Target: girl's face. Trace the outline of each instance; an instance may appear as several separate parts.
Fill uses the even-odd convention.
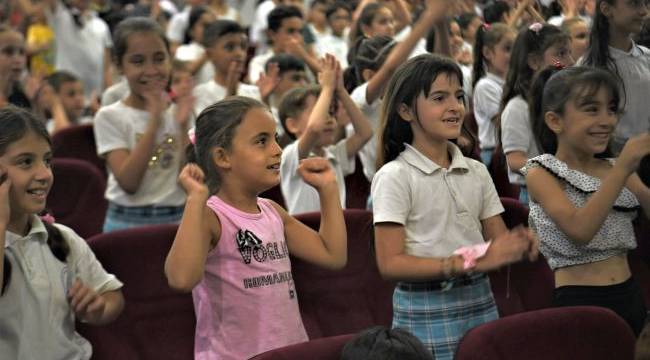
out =
[[[445,142],[450,139],[454,139],[459,137],[461,132],[461,128],[465,113],[464,102],[464,92],[461,84],[456,76],[452,74],[440,74],[434,81],[428,94],[420,94],[416,101],[417,114],[411,114],[412,118],[404,120],[410,121],[411,126],[414,136],[414,145],[419,142],[424,143],[436,143]]]
[[[600,5],[601,10],[608,19],[610,23],[610,28],[614,28],[623,33],[638,33],[642,30],[644,18],[648,15],[648,0],[614,0],[614,4],[610,5],[604,0]]]
[[[172,72],[171,89],[175,97],[182,97],[190,95],[193,89],[194,85],[194,80],[192,75],[189,71],[183,70],[177,70]]]
[[[540,59],[536,59],[532,62],[531,66],[533,70],[538,71],[550,66],[555,66],[559,64],[565,67],[572,66],[575,62],[571,55],[571,51],[569,47],[569,42],[559,42],[547,48],[543,53]]]
[[[234,62],[238,64],[243,71],[244,62],[246,58],[246,53],[248,46],[248,39],[246,35],[242,33],[229,33],[218,38],[208,50],[208,55],[218,72],[226,76],[228,75],[230,64]]]
[[[477,31],[482,22],[480,17],[476,16],[472,20],[468,25],[466,31],[465,29],[464,34],[465,40],[473,44],[475,40]]]
[[[334,13],[330,15],[329,24],[332,30],[333,34],[338,36],[342,36],[344,31],[350,24],[350,13],[346,10],[342,8],[338,8]]]
[[[594,155],[605,151],[617,124],[617,115],[614,110],[616,106],[608,89],[602,87],[594,94],[579,94],[566,102],[563,116],[558,117],[555,124],[547,118],[547,125],[556,132],[560,146],[564,144],[571,150]]]
[[[210,11],[205,11],[201,16],[197,22],[193,26],[191,32],[192,39],[196,42],[202,42],[203,34],[205,26],[216,20],[215,15]]]
[[[228,164],[228,173],[236,178],[246,191],[258,193],[266,190],[278,184],[280,180],[280,163],[282,150],[276,140],[276,124],[271,115],[267,110],[259,108],[253,108],[246,113],[242,121],[236,130],[232,140],[231,149],[227,152]]]
[[[312,6],[309,12],[309,20],[314,26],[321,27],[327,27],[327,22],[326,14],[327,7],[324,3],[317,3]]]
[[[131,93],[137,96],[141,96],[146,93],[155,92],[161,92],[165,90],[170,76],[171,68],[169,53],[163,41],[156,33],[150,32],[140,32],[131,34],[128,39],[127,48],[122,58],[119,66],[120,70],[127,80],[130,88]]]
[[[451,21],[449,26],[451,51],[454,55],[458,53],[463,49],[464,41],[461,33],[461,29],[457,22]]]
[[[73,122],[80,117],[85,109],[85,102],[83,86],[80,81],[71,81],[62,83],[58,92],[58,95],[65,110]]]
[[[370,24],[371,25],[362,25],[362,29],[364,33],[367,37],[382,36],[386,36],[393,37],[395,34],[395,23],[394,19],[393,14],[387,7],[382,7],[377,10]]]
[[[571,39],[571,55],[574,60],[581,58],[586,51],[588,44],[589,30],[586,23],[581,21],[576,23],[571,26],[569,30]]]
[[[46,140],[32,131],[28,131],[21,139],[9,145],[4,153],[0,158],[0,164],[7,171],[8,177],[11,181],[10,197],[11,217],[11,222],[17,221],[20,227],[26,226],[28,217],[33,214],[39,213],[45,209],[47,196],[53,183],[53,176],[51,168],[52,153],[50,146]]]
[[[514,32],[507,32],[498,43],[491,48],[485,47],[484,55],[487,61],[489,70],[496,75],[503,78],[507,73],[512,49],[516,35]]]
[[[12,31],[6,31],[1,33],[0,34],[0,74],[0,78],[6,76],[7,76],[9,81],[17,81],[20,77],[25,67],[26,61],[25,42],[23,37],[20,33]]]

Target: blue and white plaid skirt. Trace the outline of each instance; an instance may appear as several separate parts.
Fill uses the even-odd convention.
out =
[[[479,325],[498,319],[498,313],[488,278],[485,274],[477,274],[464,278],[462,285],[457,281],[451,280],[444,289],[425,288],[421,285],[427,283],[415,283],[401,282],[397,285],[393,295],[393,318],[392,327],[405,329],[420,339],[423,343],[433,354],[436,360],[452,360],[460,340],[467,331]]]
[[[118,205],[114,203],[109,203],[104,225],[103,232],[108,232],[150,225],[168,224],[179,223],[182,217],[184,206],[169,206],[161,207],[153,206],[129,207]]]

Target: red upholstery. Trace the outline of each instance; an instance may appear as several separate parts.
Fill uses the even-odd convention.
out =
[[[650,264],[650,220],[646,218],[644,214],[640,213],[638,218],[635,222],[635,230],[637,242],[637,247],[636,251],[641,258],[648,264]]]
[[[363,165],[357,156],[355,159],[355,172],[345,177],[346,197],[346,202],[345,207],[349,209],[367,209],[367,203],[370,192],[370,184],[363,171]]]
[[[98,327],[77,324],[78,331],[93,344],[93,360],[113,359],[128,360],[157,359],[191,359],[193,355],[195,320],[191,294],[177,294],[169,288],[163,271],[165,258],[172,244],[178,225],[158,225],[113,232],[99,235],[89,240],[90,246],[106,270],[116,275],[124,284],[123,291],[126,302],[125,310],[116,321],[106,326]]]
[[[641,289],[646,303],[646,307],[650,309],[650,269],[647,261],[640,257],[638,253],[634,252],[630,252],[628,255],[628,261],[630,268],[632,274],[635,280],[639,285]]]
[[[331,271],[322,269],[292,257],[292,269],[299,300],[302,319],[310,339],[346,334],[355,333],[374,325],[390,326],[392,319],[392,293],[395,285],[383,280],[378,271],[372,246],[373,242],[373,233],[372,214],[364,210],[349,209],[344,211],[348,237],[348,265],[341,271]],[[320,221],[320,213],[309,213],[296,216],[302,222],[314,229],[318,229]]]
[[[554,308],[528,312],[507,317],[481,325],[469,331],[462,339],[457,349],[456,360],[538,360],[556,359],[585,360],[632,360],[634,355],[635,337],[625,321],[608,309],[595,307],[568,307],[564,308]]]
[[[317,339],[303,343],[292,345],[278,349],[273,350],[256,356],[251,359],[255,360],[294,360],[299,359],[322,360],[339,360],[341,356],[341,352],[346,343],[355,337],[355,334],[350,334]]]
[[[107,203],[104,197],[104,193],[106,186],[105,179],[96,167],[85,161],[65,158],[53,158],[52,167],[55,181],[47,199],[47,208],[58,222],[68,226],[75,230],[81,237],[86,238],[101,233],[107,208]]]
[[[52,145],[54,158],[74,158],[84,160],[90,162],[98,168],[105,178],[108,176],[104,159],[100,158],[97,154],[96,144],[92,124],[85,124],[70,127],[62,130],[56,133],[52,136]]]
[[[509,183],[506,158],[500,145],[495,148],[491,163],[488,168],[488,169],[496,188],[496,190],[500,197],[506,197],[518,199],[519,197],[519,186]]]
[[[541,256],[534,262],[524,261],[489,273],[492,289],[500,316],[505,316],[531,310],[535,310],[550,307],[552,302],[554,286],[554,276],[545,259]],[[508,198],[500,198],[506,211],[502,216],[509,229],[520,224],[528,225],[528,209],[522,205],[517,200]]]

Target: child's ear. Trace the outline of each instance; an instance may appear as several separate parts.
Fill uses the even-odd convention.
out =
[[[211,153],[213,162],[217,167],[225,169],[229,169],[231,167],[231,163],[229,154],[224,148],[220,147],[216,147],[211,150]]]
[[[527,58],[527,60],[528,66],[536,72],[541,68],[541,61],[540,57],[536,54],[529,54]]]
[[[563,123],[561,117],[556,113],[552,111],[549,111],[544,114],[544,120],[548,128],[556,134],[560,134],[562,132],[563,128]]]
[[[490,62],[494,61],[493,60],[494,52],[491,48],[487,46],[483,46],[482,49],[482,56]]]
[[[402,119],[409,122],[413,120],[414,116],[411,108],[406,105],[407,104],[402,103],[398,105],[398,113]]]
[[[372,77],[375,73],[376,72],[370,69],[364,69],[363,71],[362,69],[361,75],[364,81],[364,82],[368,82]]]
[[[599,5],[600,10],[605,17],[609,18],[612,14],[612,9],[610,4],[606,1],[602,1]]]
[[[298,119],[291,117],[287,117],[286,121],[285,119],[285,124],[287,131],[295,136],[295,135],[299,130],[298,123]]]

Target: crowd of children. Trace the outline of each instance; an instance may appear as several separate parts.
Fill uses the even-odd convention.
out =
[[[104,270],[85,241],[70,228],[43,216],[53,180],[51,138],[69,127],[92,125],[97,156],[105,160],[107,209],[103,232],[160,224],[179,224],[162,271],[172,289],[192,294],[197,321],[194,354],[196,359],[244,359],[277,348],[309,340],[301,318],[289,255],[335,272],[346,266],[348,236],[344,216],[349,196],[362,196],[373,215],[376,263],[381,276],[395,282],[392,328],[372,327],[346,345],[341,358],[375,358],[452,359],[465,332],[499,316],[487,273],[519,261],[535,261],[541,252],[554,274],[553,306],[596,305],[614,310],[639,337],[647,319],[646,302],[626,258],[637,245],[633,223],[640,217],[650,218],[650,104],[650,52],[647,37],[649,6],[646,0],[364,0],[358,1],[324,0],[152,0],[127,4],[90,0],[10,0],[0,10],[0,329],[0,348],[8,358],[90,358],[91,344],[74,331],[75,320],[101,325],[116,319],[125,305],[119,279]],[[518,202],[530,208],[529,227],[506,228],[496,176],[501,173],[518,192]],[[293,216],[308,212],[320,212],[320,230],[312,230]],[[353,174],[371,186],[368,195],[346,187],[346,177]],[[268,274],[278,280],[261,287],[251,280]],[[259,195],[276,188],[282,197],[271,200]],[[20,336],[29,330],[29,342]]]

